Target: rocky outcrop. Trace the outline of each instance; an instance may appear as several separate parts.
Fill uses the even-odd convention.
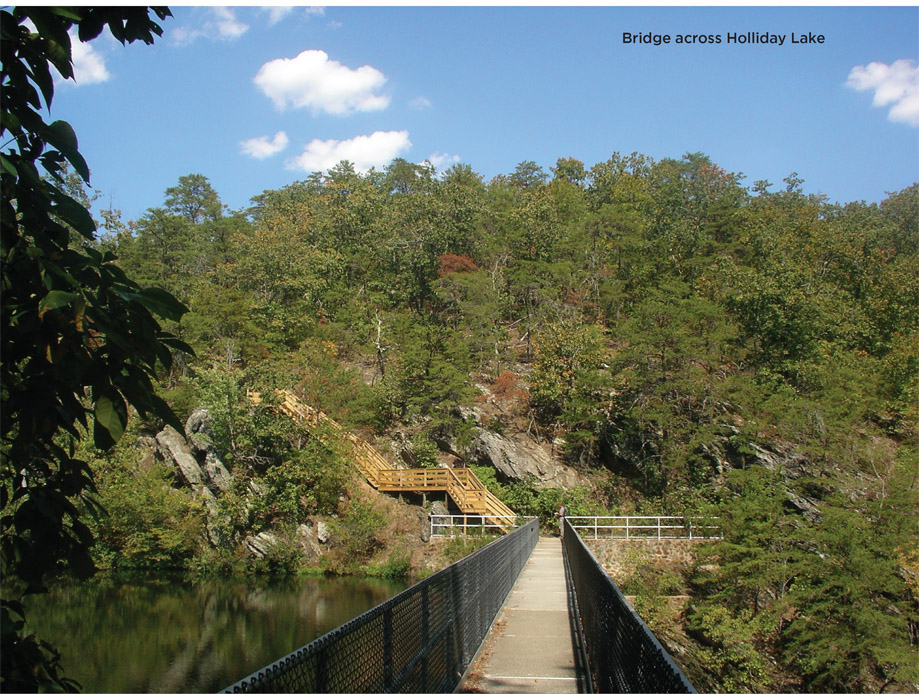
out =
[[[185,426],[186,439],[199,461],[203,460],[201,466],[205,474],[206,481],[211,491],[218,495],[228,491],[232,484],[232,476],[222,462],[214,444],[214,433],[209,413],[204,409],[196,409],[189,417]]]
[[[277,539],[273,534],[265,532],[261,532],[256,535],[247,537],[246,542],[247,549],[258,557],[263,558],[267,557],[272,549],[277,543]]]
[[[156,439],[160,453],[164,459],[174,464],[178,469],[182,477],[195,495],[204,502],[212,513],[216,511],[216,497],[209,487],[208,478],[198,461],[184,436],[168,424],[164,430],[157,434]]]
[[[190,488],[211,508],[217,496],[228,491],[232,485],[232,476],[221,461],[213,442],[213,433],[208,412],[199,409],[192,413],[185,426],[185,436],[169,425],[155,437],[161,457],[175,465]]]
[[[807,456],[792,445],[783,441],[755,442],[744,438],[741,444],[737,442],[742,430],[733,426],[727,426],[723,435],[714,438],[700,447],[711,462],[719,477],[732,468],[746,467],[758,465],[778,474],[789,483],[786,486],[786,505],[812,522],[819,516],[817,499],[798,493],[791,488],[795,481],[810,477]]]
[[[470,458],[478,464],[489,465],[494,467],[501,477],[514,482],[533,481],[538,488],[559,488],[570,489],[584,482],[576,471],[555,461],[544,449],[531,439],[523,435],[506,437],[492,431],[482,430],[473,444]]]
[[[207,531],[210,542],[216,547],[224,544],[217,520],[218,509],[217,498],[231,488],[233,481],[232,476],[222,462],[214,445],[210,418],[206,410],[195,410],[187,421],[184,435],[168,425],[155,436],[158,456],[177,467],[180,476],[196,498],[203,502],[208,510]]]

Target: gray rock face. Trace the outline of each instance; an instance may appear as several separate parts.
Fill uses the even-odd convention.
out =
[[[430,507],[430,515],[449,515],[449,511],[447,506],[445,503],[438,501],[434,501]]]
[[[729,438],[740,434],[740,429],[733,426],[727,426],[726,435],[717,437],[700,447],[712,463],[715,470],[719,477],[728,470],[746,465],[758,465],[778,474],[789,483],[807,476],[807,459],[804,453],[796,449],[791,444],[780,442],[758,443],[750,441],[745,442],[747,450],[742,454],[737,451]],[[816,520],[820,514],[816,500],[793,491],[788,484],[786,488],[786,505],[809,520]]]
[[[206,454],[204,467],[204,471],[209,482],[209,485],[215,493],[225,493],[231,488],[233,480],[232,476],[226,468],[214,450],[209,450]]]
[[[323,554],[312,522],[309,522],[298,525],[297,530],[297,535],[299,544],[305,556],[312,557],[317,557]]]
[[[220,546],[225,543],[217,518],[218,511],[217,497],[230,489],[233,482],[232,476],[221,461],[213,444],[213,434],[208,413],[204,410],[196,410],[186,424],[186,436],[169,426],[156,435],[157,451],[162,458],[176,466],[182,478],[192,491],[193,495],[204,503],[210,512],[207,521],[207,536],[213,546]]]
[[[246,544],[249,551],[259,557],[266,557],[273,546],[277,544],[277,539],[272,533],[262,532],[254,536],[246,537]]]
[[[215,496],[208,486],[206,477],[184,436],[169,425],[156,436],[158,447],[164,458],[177,466],[182,476],[195,495],[201,498],[212,512],[216,511],[216,500]]]
[[[583,482],[576,471],[554,461],[548,453],[532,440],[524,436],[508,438],[494,432],[482,430],[474,443],[471,456],[477,463],[491,465],[504,477],[512,481],[523,481],[532,479],[538,488],[572,488]]]
[[[185,425],[185,435],[190,445],[196,452],[205,453],[213,448],[214,432],[210,415],[206,409],[200,408],[192,412]]]
[[[327,524],[322,521],[318,521],[316,525],[316,535],[317,539],[320,544],[326,544],[331,538],[331,533],[329,528]]]

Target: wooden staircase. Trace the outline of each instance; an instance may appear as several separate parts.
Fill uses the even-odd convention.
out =
[[[493,524],[508,532],[515,526],[516,514],[485,487],[469,468],[396,469],[369,444],[347,431],[321,411],[303,403],[291,391],[276,389],[276,394],[280,400],[279,409],[311,431],[321,426],[326,426],[336,431],[350,446],[352,458],[370,485],[379,491],[390,492],[416,492],[445,491],[463,513],[490,516]],[[260,393],[249,392],[250,399],[257,404],[260,400]]]

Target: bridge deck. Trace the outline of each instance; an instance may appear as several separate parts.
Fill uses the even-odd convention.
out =
[[[540,538],[493,626],[457,691],[494,693],[505,692],[545,692],[562,693],[583,691],[575,646],[576,640],[569,611],[561,543],[558,538]]]

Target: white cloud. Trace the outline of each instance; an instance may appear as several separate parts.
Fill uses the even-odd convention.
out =
[[[189,45],[199,38],[206,38],[210,40],[234,41],[239,38],[249,29],[249,25],[237,20],[234,9],[226,7],[210,7],[208,11],[208,17],[200,27],[180,26],[173,28],[171,32],[172,41],[179,45]]]
[[[419,110],[424,110],[432,108],[432,104],[430,100],[423,96],[418,96],[413,99],[409,102],[409,106],[414,109]]]
[[[103,82],[107,81],[111,76],[107,69],[103,58],[90,44],[81,42],[73,31],[71,35],[72,55],[74,66],[74,77],[77,85],[85,85]]]
[[[265,7],[261,8],[261,12],[267,12],[269,16],[268,19],[268,23],[272,26],[276,24],[293,11],[293,6],[273,6],[271,7]]]
[[[387,81],[385,76],[377,69],[367,65],[353,70],[332,59],[322,50],[306,50],[293,59],[282,58],[270,61],[262,66],[254,79],[255,84],[272,100],[277,109],[309,107],[315,116],[320,110],[335,115],[345,115],[359,111],[381,110],[389,106],[389,97],[377,93]]]
[[[225,7],[215,7],[210,9],[215,17],[214,24],[219,38],[226,40],[234,40],[239,38],[248,30],[249,26],[237,20],[233,9]]]
[[[280,152],[286,148],[289,142],[288,137],[284,131],[278,131],[270,141],[264,136],[254,138],[240,142],[240,148],[241,152],[257,159],[264,159]]]
[[[460,155],[452,155],[445,153],[435,152],[428,157],[427,161],[434,165],[435,169],[442,170],[457,162],[461,161]]]
[[[374,167],[383,167],[396,157],[411,148],[408,131],[378,131],[368,135],[363,135],[347,140],[323,140],[315,139],[306,146],[303,153],[288,162],[288,168],[302,170],[307,172],[328,170],[343,160],[351,161],[357,171],[363,173]]]
[[[873,105],[878,107],[891,106],[888,116],[889,120],[919,127],[919,67],[912,60],[900,59],[889,65],[878,62],[872,62],[867,67],[859,65],[851,70],[846,85],[859,91],[874,90]]]

